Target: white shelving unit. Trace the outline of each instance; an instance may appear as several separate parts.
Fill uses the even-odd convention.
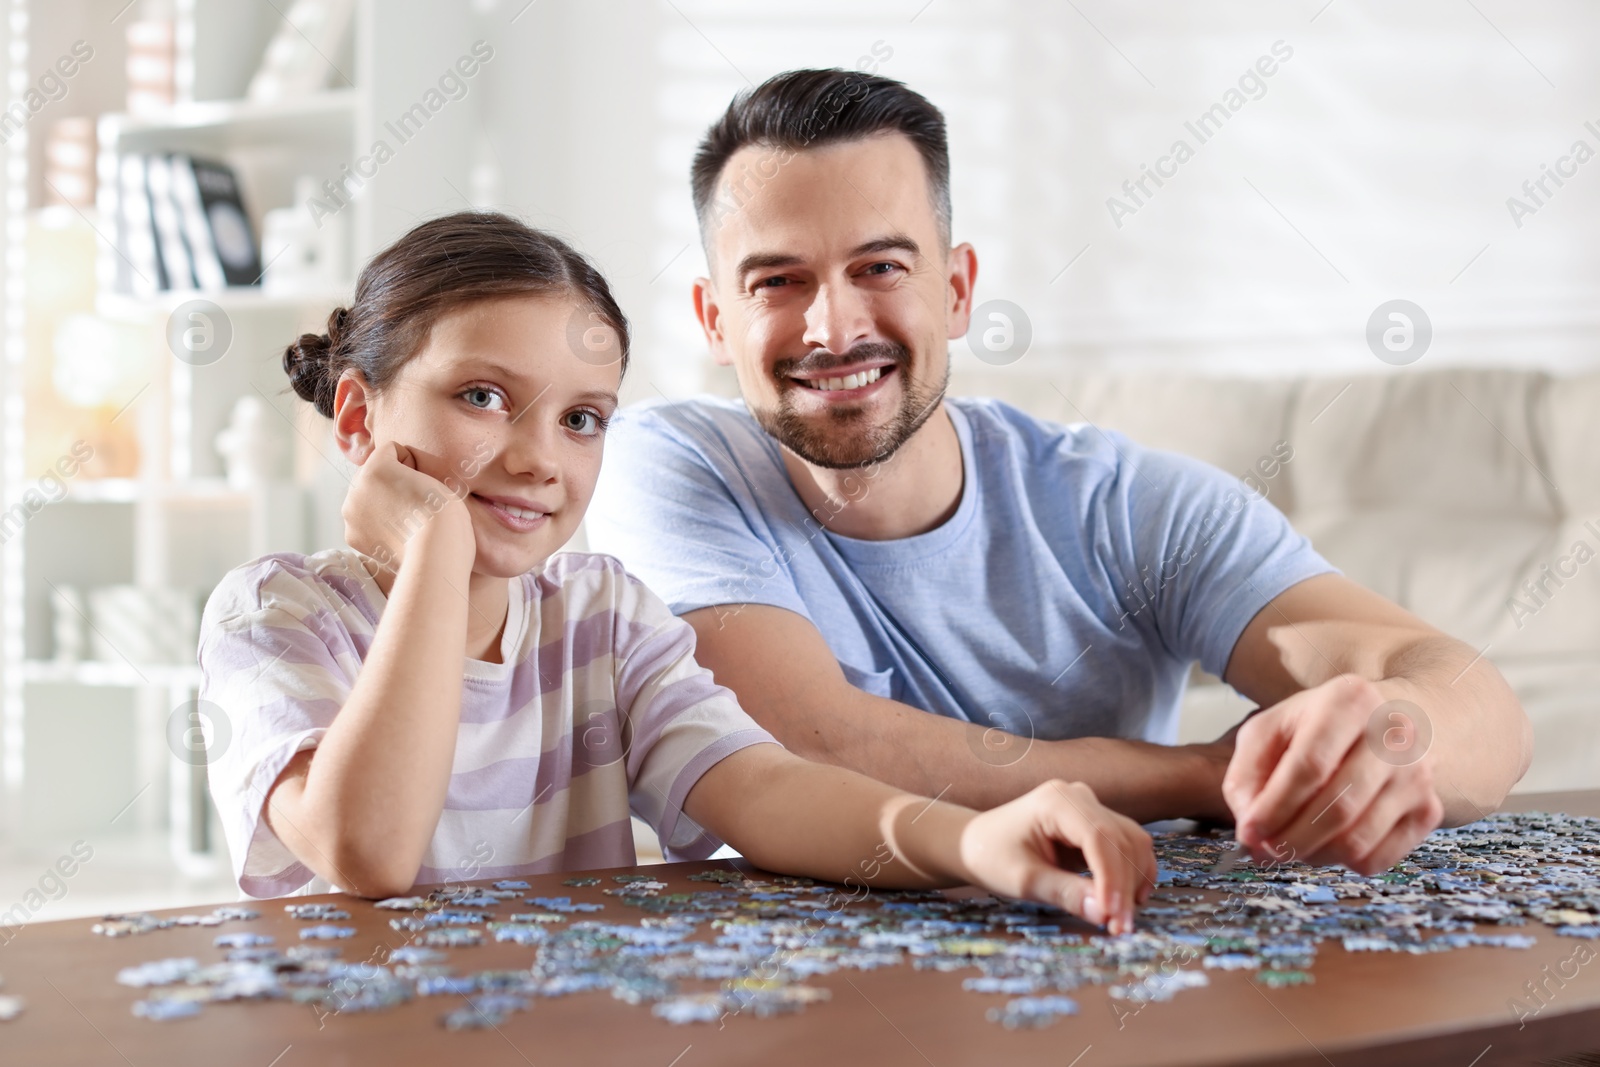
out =
[[[331,308],[350,298],[351,278],[331,290],[286,294],[251,286],[209,292],[169,291],[145,298],[113,291],[117,249],[102,239],[97,246],[95,316],[137,332],[150,355],[148,383],[130,399],[127,417],[137,420],[141,460],[137,477],[78,481],[0,547],[0,617],[5,627],[0,664],[0,772],[8,837],[27,836],[29,770],[23,757],[29,726],[98,690],[131,693],[138,783],[155,784],[167,802],[138,808],[141,828],[168,832],[173,863],[189,874],[209,873],[221,856],[210,830],[203,766],[177,759],[166,743],[168,719],[195,698],[200,678],[195,664],[55,659],[48,610],[51,587],[126,584],[207,594],[226,570],[268,551],[320,549],[335,536],[344,475],[331,464],[322,428],[290,390],[280,363],[284,346],[305,329],[321,329]],[[98,118],[99,234],[114,234],[105,214],[115,208],[117,159],[127,152],[177,152],[226,162],[235,168],[258,240],[264,210],[293,205],[296,178],[333,179],[369,150],[386,120],[407,110],[474,40],[470,0],[359,0],[349,46],[331,61],[330,87],[305,98],[266,105],[242,99],[250,77],[281,21],[284,5],[264,0],[176,0],[179,101],[155,118],[106,113]],[[426,148],[408,147],[356,192],[347,208],[348,262],[357,265],[421,217],[462,206],[452,190],[466,187],[476,100],[451,104],[450,121],[429,124]],[[23,441],[22,369],[48,353],[28,352],[18,294],[26,284],[25,216],[14,209],[26,190],[26,138],[8,144],[7,293],[4,507],[11,507],[31,485],[16,458]],[[278,479],[250,490],[230,487],[213,443],[239,398],[254,396],[273,409],[282,467]],[[232,326],[232,347],[214,363],[193,366],[169,352],[170,318],[181,305],[198,297],[214,303]],[[29,23],[55,16],[48,4],[10,0],[12,32],[27,35]]]

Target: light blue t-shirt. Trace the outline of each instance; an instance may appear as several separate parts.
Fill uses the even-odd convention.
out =
[[[717,605],[770,604],[800,614],[817,626],[852,685],[945,716],[1043,739],[1105,736],[1174,743],[1179,701],[1191,661],[1220,676],[1245,625],[1273,597],[1306,578],[1333,570],[1275,507],[1236,478],[1192,458],[1141,447],[1118,433],[1046,422],[994,400],[950,397],[945,403],[959,440],[964,470],[962,496],[953,517],[928,533],[887,541],[858,540],[829,532],[805,507],[788,477],[778,446],[738,401],[649,402],[620,412],[609,431],[603,469],[586,525],[591,548],[615,555],[680,614]],[[870,494],[874,469],[864,468],[842,487],[851,500]]]

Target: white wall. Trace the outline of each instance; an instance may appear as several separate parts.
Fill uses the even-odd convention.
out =
[[[631,395],[690,392],[700,380],[703,350],[688,304],[688,282],[702,270],[686,176],[695,141],[740,86],[807,64],[854,67],[877,46],[881,74],[906,80],[945,110],[951,126],[956,236],[975,242],[980,256],[980,296],[1009,298],[1029,313],[1036,335],[1031,359],[1176,361],[1223,370],[1378,369],[1362,338],[1370,311],[1395,296],[1417,301],[1434,320],[1430,361],[1594,366],[1599,283],[1600,160],[1586,165],[1518,228],[1505,201],[1582,139],[1600,152],[1600,68],[1592,60],[1600,33],[1600,6],[1579,0],[1523,5],[1503,0],[1415,0],[1402,6],[1359,0],[1239,0],[1230,4],[917,0],[826,0],[796,8],[718,0],[538,0],[499,0],[476,8],[503,56],[484,106],[502,203],[575,238],[604,265],[637,325],[640,357]],[[1280,40],[1293,54],[1205,145],[1184,129]],[[1198,151],[1141,206],[1120,192],[1181,136]],[[1138,209],[1116,226],[1106,204],[1114,194]]]

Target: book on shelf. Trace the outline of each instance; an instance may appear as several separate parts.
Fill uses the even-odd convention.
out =
[[[191,290],[196,288],[196,277],[188,244],[180,218],[179,208],[173,194],[172,174],[175,163],[166,156],[152,155],[146,158],[146,179],[150,198],[152,218],[167,281],[166,288],[174,290]]]
[[[119,161],[118,247],[119,251],[118,290],[146,297],[161,291],[216,290],[231,286],[259,285],[262,269],[259,245],[245,209],[238,179],[233,169],[224,163],[177,154],[129,153]]]
[[[146,171],[146,157],[137,153],[122,156],[119,165],[119,234],[122,240],[121,255],[128,269],[127,281],[128,291],[137,296],[150,296],[165,288],[159,250],[151,210]]]

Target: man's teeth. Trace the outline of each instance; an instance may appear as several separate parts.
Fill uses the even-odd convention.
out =
[[[876,381],[882,376],[883,368],[872,368],[849,376],[806,380],[802,379],[803,384],[810,388],[821,390],[844,390],[858,388]]]

